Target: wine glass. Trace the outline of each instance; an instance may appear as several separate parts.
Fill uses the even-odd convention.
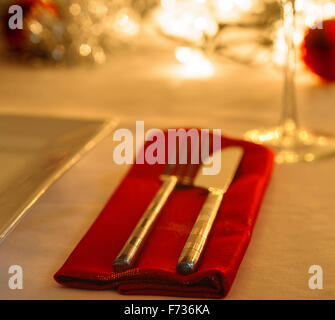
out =
[[[245,139],[258,143],[267,145],[274,149],[276,156],[275,158],[277,163],[293,163],[306,161],[308,162],[335,155],[335,139],[327,135],[320,135],[300,127],[297,115],[297,106],[295,88],[296,50],[293,37],[296,24],[295,0],[280,0],[282,9],[283,29],[284,29],[286,46],[287,46],[284,68],[283,102],[281,118],[279,125],[275,127],[266,129],[256,129],[246,132]]]

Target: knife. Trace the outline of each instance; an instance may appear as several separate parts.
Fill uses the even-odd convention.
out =
[[[191,231],[178,260],[177,269],[178,273],[186,275],[194,272],[198,268],[199,261],[215,219],[224,195],[233,181],[235,175],[243,156],[244,151],[242,147],[229,147],[218,151],[213,154],[213,157],[221,157],[222,164],[220,173],[215,176],[205,175],[201,174],[201,169],[194,180],[194,186],[197,187],[206,188],[209,193],[203,205],[196,221]]]

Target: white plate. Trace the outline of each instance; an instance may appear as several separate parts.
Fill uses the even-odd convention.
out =
[[[118,120],[94,119],[83,119],[27,116],[23,115],[8,115],[0,114],[0,241],[4,239],[22,217],[27,210],[41,195],[48,187],[78,160],[81,156],[115,128]]]

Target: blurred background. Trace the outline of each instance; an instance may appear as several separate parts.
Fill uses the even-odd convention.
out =
[[[118,116],[123,121],[147,120],[162,127],[179,125],[222,128],[225,134],[239,136],[247,130],[255,127],[275,125],[280,117],[282,86],[282,67],[285,61],[286,46],[281,18],[280,1],[264,0],[80,0],[76,1],[54,0],[7,0],[1,2],[0,9],[1,17],[0,110],[8,112],[41,113],[45,114]],[[294,38],[297,50],[297,77],[299,117],[306,126],[333,132],[333,106],[335,71],[335,2],[312,0],[296,0],[297,23]],[[23,29],[11,30],[7,23],[13,14],[8,12],[11,5],[19,5],[23,10]]]

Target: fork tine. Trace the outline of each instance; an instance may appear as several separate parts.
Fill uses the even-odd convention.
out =
[[[191,185],[195,173],[199,166],[199,163],[192,163],[193,157],[195,153],[200,151],[200,147],[194,147],[194,142],[191,138],[186,140],[186,148],[180,148],[180,140],[176,138],[176,143],[175,147],[170,155],[169,154],[168,163],[163,174],[168,175],[174,174],[180,180],[181,184],[186,185]],[[198,158],[200,160],[200,154]],[[180,163],[184,161],[186,163]],[[175,163],[173,163],[175,159]]]

